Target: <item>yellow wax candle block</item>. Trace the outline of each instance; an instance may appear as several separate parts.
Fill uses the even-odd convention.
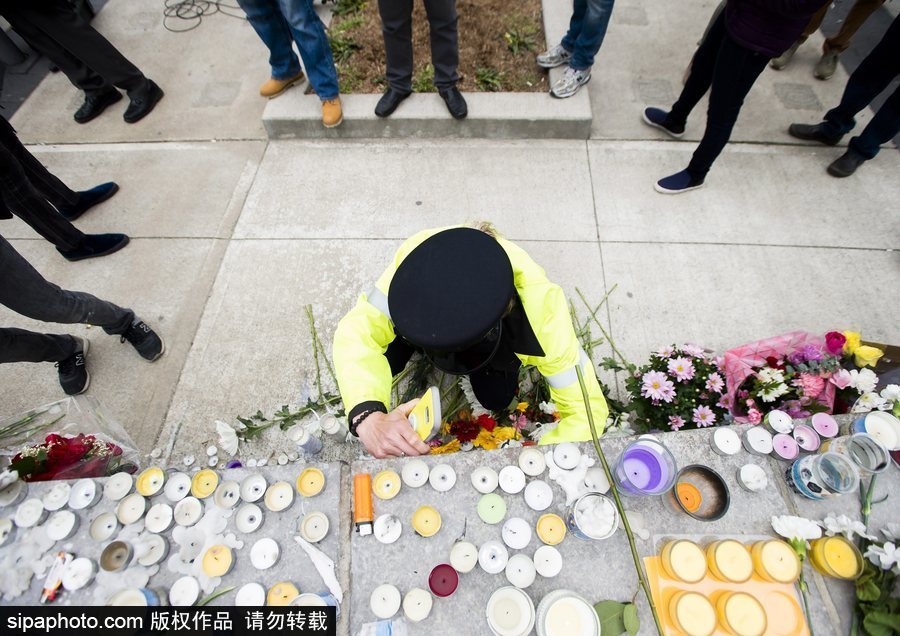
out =
[[[711,602],[702,594],[695,592],[680,591],[672,596],[668,607],[670,617],[676,629],[688,636],[711,636],[716,628],[716,612]]]
[[[395,471],[389,470],[379,472],[374,478],[373,483],[373,491],[376,496],[383,500],[388,500],[394,498],[400,491],[401,478]]]
[[[716,608],[720,624],[730,634],[734,636],[763,636],[767,627],[767,619],[765,610],[759,601],[749,594],[742,592],[725,592],[717,599]]]
[[[272,606],[286,606],[290,604],[293,599],[300,595],[298,588],[289,582],[279,582],[269,589],[267,596],[267,605]]]
[[[218,476],[213,470],[207,469],[202,469],[193,476],[191,484],[191,494],[198,499],[202,499],[208,497],[213,494],[218,484]]]
[[[223,576],[229,572],[233,564],[233,557],[231,549],[227,546],[221,544],[210,547],[204,554],[201,565],[204,574],[210,577],[219,577]]]
[[[747,549],[741,542],[731,539],[713,542],[709,545],[706,552],[709,569],[713,575],[721,580],[737,583],[743,583],[749,580],[753,573],[753,562]]]
[[[536,531],[541,541],[548,545],[556,545],[563,541],[566,534],[566,527],[562,518],[555,514],[548,513],[541,516],[538,520],[536,526]]]
[[[811,542],[810,559],[813,566],[824,575],[836,578],[850,580],[858,578],[862,572],[863,563],[861,554],[855,545],[842,536],[838,535],[833,537],[824,537]]]
[[[707,574],[707,561],[704,552],[696,543],[686,540],[675,540],[666,543],[661,552],[661,561],[664,569],[671,578],[689,583],[699,583]]]
[[[322,471],[316,468],[307,468],[301,473],[296,482],[296,487],[298,492],[305,497],[312,497],[320,493],[325,486],[325,477]]]
[[[150,467],[142,472],[138,477],[136,481],[136,489],[138,493],[146,497],[155,495],[162,487],[165,481],[165,473],[160,467]]]
[[[430,506],[422,506],[413,513],[412,524],[415,531],[423,537],[431,537],[439,531],[442,523],[440,514],[436,509]]]
[[[756,573],[765,580],[771,582],[790,584],[795,582],[799,577],[801,569],[801,563],[796,553],[790,545],[780,540],[757,541],[751,548],[751,555]]]

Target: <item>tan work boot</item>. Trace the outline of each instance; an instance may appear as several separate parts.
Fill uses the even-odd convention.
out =
[[[304,79],[304,75],[302,71],[292,78],[281,80],[272,78],[268,80],[260,87],[259,92],[262,97],[271,98],[276,97],[292,86],[300,82]]]
[[[322,101],[322,119],[323,125],[327,128],[334,128],[341,124],[343,120],[342,107],[340,97],[335,97],[337,98]]]

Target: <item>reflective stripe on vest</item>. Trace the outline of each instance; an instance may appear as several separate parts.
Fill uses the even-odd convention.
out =
[[[367,294],[367,301],[382,313],[391,321],[391,318],[387,296],[380,291],[377,287],[373,287]]]
[[[552,388],[559,390],[565,388],[578,381],[575,365],[567,370],[551,375],[544,377]],[[582,348],[580,351],[580,363],[583,369],[590,365],[590,360]]]

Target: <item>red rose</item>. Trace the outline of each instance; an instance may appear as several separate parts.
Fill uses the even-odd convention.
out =
[[[467,442],[476,439],[480,431],[479,423],[469,420],[460,420],[450,424],[450,432],[461,442]]]
[[[846,337],[840,332],[833,331],[826,333],[825,338],[827,351],[833,355],[840,355],[846,342]]]
[[[497,424],[495,420],[490,416],[486,414],[482,414],[476,420],[478,425],[489,432],[493,431]]]
[[[778,358],[773,356],[766,357],[766,363],[770,368],[784,370],[785,366],[783,363],[783,361]]]

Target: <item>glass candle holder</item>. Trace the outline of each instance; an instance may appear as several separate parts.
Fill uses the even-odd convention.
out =
[[[615,480],[620,492],[625,495],[648,496],[663,494],[673,486],[677,471],[677,466],[673,455],[663,444],[652,438],[641,438],[628,445],[618,459],[615,471]]]
[[[859,472],[855,464],[846,457],[835,452],[827,452],[822,454],[805,456],[794,462],[790,471],[791,480],[796,490],[805,497],[816,500],[831,498],[856,491],[859,484]]]

